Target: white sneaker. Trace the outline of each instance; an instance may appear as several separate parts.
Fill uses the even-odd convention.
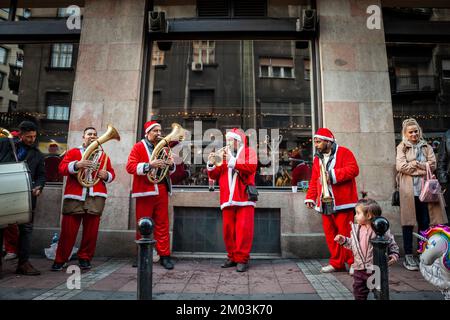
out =
[[[158,255],[156,250],[154,248],[153,251],[153,263],[155,263],[159,261],[160,260],[160,256]]]
[[[12,260],[17,258],[17,254],[15,253],[8,252],[5,256],[4,258],[5,262],[7,260]]]
[[[322,267],[321,270],[322,273],[328,273],[335,272],[336,270],[332,265],[329,265]]]
[[[412,254],[407,254],[409,255],[405,255],[405,259],[403,263],[403,266],[407,269],[411,271],[415,271],[419,270],[419,267],[417,263]]]

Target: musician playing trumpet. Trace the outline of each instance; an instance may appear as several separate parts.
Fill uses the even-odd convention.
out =
[[[59,173],[67,178],[64,193],[61,227],[61,231],[56,254],[54,262],[51,268],[52,271],[61,271],[65,266],[66,262],[70,259],[80,225],[83,224],[83,230],[81,244],[77,254],[80,268],[86,270],[91,268],[91,261],[95,252],[100,220],[102,214],[104,209],[107,196],[107,191],[106,184],[112,182],[115,177],[115,172],[112,167],[110,159],[102,152],[98,153],[95,158],[90,160],[84,159],[83,155],[91,144],[98,139],[97,134],[97,130],[93,127],[86,127],[83,132],[83,144],[79,147],[68,150],[65,155],[59,166]],[[81,184],[78,180],[80,171],[86,174],[85,178],[98,178],[98,182],[89,187]]]
[[[359,168],[353,153],[348,149],[336,143],[334,136],[330,130],[326,128],[319,128],[314,136],[314,145],[317,152],[313,162],[312,175],[309,183],[309,187],[306,197],[305,204],[309,209],[313,209],[322,214],[322,223],[328,248],[331,256],[329,260],[329,264],[322,268],[321,272],[327,273],[341,270],[345,270],[345,263],[350,269],[353,262],[353,256],[350,250],[343,249],[333,240],[338,233],[349,237],[351,229],[350,224],[353,220],[354,216],[354,209],[358,200],[357,188],[355,179],[359,172]]]
[[[221,267],[224,268],[236,267],[236,272],[247,272],[249,265],[250,253],[252,246],[254,231],[254,213],[255,201],[250,200],[245,188],[249,185],[255,185],[255,178],[257,166],[257,155],[254,149],[247,146],[247,138],[242,130],[237,128],[234,128],[226,134],[227,146],[221,149],[215,153],[211,153],[208,158],[207,169],[209,178],[218,181],[220,188],[220,208],[222,209],[223,223],[223,235],[225,246],[227,253],[227,258]]]
[[[151,217],[154,222],[154,238],[156,241],[156,250],[160,258],[160,263],[164,268],[169,270],[174,268],[174,264],[170,256],[169,216],[168,215],[168,196],[171,192],[171,182],[168,175],[176,171],[176,167],[171,156],[166,160],[155,158],[157,159],[151,160],[154,150],[161,138],[161,125],[155,121],[149,121],[144,124],[145,138],[134,145],[129,155],[126,168],[128,173],[133,175],[132,197],[136,199],[136,224],[142,217]],[[160,182],[156,183],[151,182],[148,176],[153,170],[162,169],[169,166],[169,174],[162,179]],[[136,240],[142,238],[136,225]],[[137,259],[133,266],[137,268]]]

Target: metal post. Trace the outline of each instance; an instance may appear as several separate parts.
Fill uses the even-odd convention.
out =
[[[389,300],[389,290],[388,267],[388,259],[387,248],[389,241],[384,238],[384,235],[389,228],[389,224],[388,220],[383,217],[376,217],[372,222],[372,227],[377,235],[376,238],[371,240],[371,242],[373,245],[373,259],[374,265],[378,266],[380,271],[380,287],[374,290],[375,299],[380,300]]]
[[[152,219],[148,217],[144,217],[139,220],[138,225],[139,230],[141,235],[141,239],[134,241],[139,245],[138,252],[138,261],[137,288],[137,296],[138,300],[152,300],[152,274],[153,252],[153,245],[157,242],[152,239],[153,227],[154,225]]]
[[[11,0],[10,5],[8,19],[8,21],[15,21],[17,8],[17,0]]]

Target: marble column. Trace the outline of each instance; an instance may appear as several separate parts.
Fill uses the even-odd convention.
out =
[[[85,3],[76,76],[73,92],[73,99],[71,109],[68,144],[70,148],[81,144],[83,129],[88,126],[96,126],[99,136],[106,131],[109,122],[120,132],[121,141],[112,140],[104,144],[104,149],[110,157],[116,173],[116,180],[108,186],[109,195],[100,228],[110,230],[127,230],[129,225],[131,177],[125,170],[128,155],[135,141],[138,112],[138,105],[142,68],[143,42],[144,32],[143,25],[145,16],[144,12],[145,0],[86,0]]]
[[[348,147],[354,152],[360,167],[360,174],[357,180],[359,190],[367,191],[369,196],[380,202],[387,213],[391,213],[395,210],[388,204],[394,185],[395,161],[395,144],[393,118],[386,49],[383,25],[381,20],[381,28],[372,30],[367,27],[367,19],[371,15],[365,12],[370,5],[377,5],[381,8],[380,0],[317,0],[318,14],[320,21],[320,37],[319,41],[321,70],[323,110],[324,125],[332,130],[337,138],[338,144]]]

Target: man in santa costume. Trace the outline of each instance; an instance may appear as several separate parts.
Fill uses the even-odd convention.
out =
[[[59,166],[59,173],[63,176],[67,177],[64,193],[63,208],[61,226],[61,230],[54,262],[52,266],[52,271],[58,271],[62,270],[65,264],[70,258],[80,225],[83,224],[83,232],[80,247],[78,251],[79,267],[84,270],[91,268],[91,261],[94,256],[100,220],[105,204],[107,193],[106,183],[112,182],[115,177],[115,172],[111,165],[110,159],[103,152],[99,160],[98,173],[99,182],[91,187],[84,187],[78,182],[77,177],[79,171],[89,169],[94,163],[90,160],[82,160],[83,154],[88,146],[97,139],[97,133],[96,129],[92,127],[87,127],[83,133],[83,142],[82,146],[68,150]],[[106,166],[104,171],[103,169],[106,161]]]
[[[329,264],[322,268],[321,272],[327,273],[341,270],[345,270],[345,262],[350,269],[353,262],[353,256],[351,251],[341,247],[334,239],[337,234],[341,234],[349,237],[351,229],[350,222],[353,222],[354,216],[354,209],[358,200],[357,188],[355,179],[359,172],[359,168],[353,153],[348,149],[336,143],[334,136],[330,130],[326,128],[319,128],[314,136],[314,144],[317,154],[314,158],[313,162],[312,175],[309,183],[309,187],[306,197],[305,204],[308,208],[313,209],[322,214],[323,229],[330,254]],[[333,200],[330,213],[324,214],[322,199],[322,186],[321,182],[319,157],[321,157],[326,171],[327,188]]]
[[[290,158],[292,170],[292,175],[291,184],[293,192],[297,192],[297,187],[299,182],[304,181],[308,181],[311,177],[311,169],[309,165],[303,160],[301,158],[300,150],[297,148],[290,153]]]
[[[254,228],[254,208],[256,204],[254,201],[249,201],[246,189],[247,185],[254,185],[257,166],[257,156],[255,151],[247,146],[246,137],[242,130],[235,128],[226,134],[227,146],[223,161],[221,165],[215,165],[216,161],[214,153],[209,154],[207,167],[209,179],[217,180],[220,187],[220,204],[223,216],[223,236],[227,253],[227,259],[221,268],[227,268],[237,266],[237,272],[244,272],[248,270],[248,263],[253,240]]]
[[[160,183],[156,184],[150,182],[147,175],[152,168],[162,168],[169,166],[169,174],[174,172],[177,169],[171,157],[167,163],[160,159],[150,160],[155,147],[161,139],[161,125],[154,121],[149,121],[144,124],[145,138],[134,145],[128,158],[126,169],[129,174],[133,174],[132,197],[136,199],[136,224],[142,217],[150,217],[154,222],[154,238],[156,241],[156,250],[160,258],[160,264],[166,269],[170,270],[174,268],[174,264],[170,256],[169,216],[168,213],[168,196],[171,192],[171,182],[168,174]],[[141,238],[138,228],[136,226],[136,240]],[[138,266],[135,262],[133,266]]]

